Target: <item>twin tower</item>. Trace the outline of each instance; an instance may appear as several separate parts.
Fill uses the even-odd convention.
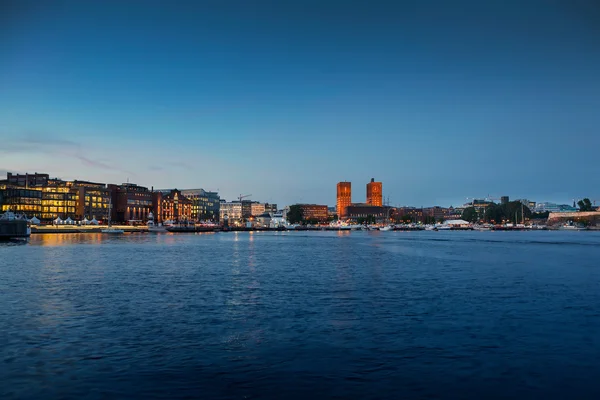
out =
[[[352,205],[351,186],[351,182],[339,182],[337,185],[337,200],[336,209],[338,217],[341,219],[347,216],[346,208]],[[381,207],[383,205],[382,196],[382,182],[375,182],[374,177],[366,186],[366,204],[368,205]]]

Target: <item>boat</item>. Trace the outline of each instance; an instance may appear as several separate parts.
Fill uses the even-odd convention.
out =
[[[439,231],[440,230],[452,230],[452,226],[446,223],[442,223],[444,224],[436,224],[434,228]]]
[[[330,223],[329,227],[325,228],[327,229],[334,230],[352,230],[353,228],[353,226],[349,225],[338,220],[339,221],[334,221]]]
[[[395,229],[395,226],[391,225],[386,225],[388,226],[383,226],[378,229],[381,231],[391,231]]]
[[[107,234],[123,234],[125,230],[116,228],[112,228],[111,221],[112,201],[111,199],[109,202],[107,222],[107,227],[106,229],[102,229],[101,232]]]
[[[560,230],[577,231],[587,230],[587,227],[586,227],[582,225],[574,224],[573,221],[568,221],[568,222],[564,224],[559,227]]]
[[[27,238],[31,235],[31,229],[28,221],[25,216],[16,214],[10,211],[6,211],[0,218],[0,240],[9,240]]]
[[[474,230],[479,231],[489,231],[493,230],[493,225],[489,224],[483,224],[481,225],[474,225],[473,228]]]
[[[150,233],[164,233],[168,232],[167,227],[162,224],[158,223],[158,224],[154,222],[154,217],[152,212],[150,212],[148,216],[148,221],[147,226],[149,234]]]

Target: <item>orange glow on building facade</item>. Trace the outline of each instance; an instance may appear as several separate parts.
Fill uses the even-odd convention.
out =
[[[347,215],[347,207],[351,205],[352,201],[351,196],[351,182],[339,182],[337,185],[337,208],[336,206],[337,214],[339,219],[345,218]]]
[[[383,206],[382,197],[382,182],[375,182],[374,179],[371,179],[371,182],[366,185],[366,203],[373,206]]]
[[[328,218],[328,209],[327,205],[305,204],[299,204],[302,214],[303,220],[317,220],[320,222],[326,222]]]
[[[154,195],[154,210],[159,222],[169,221],[177,222],[192,221],[192,201],[183,196],[179,190],[175,189],[166,194],[158,192]]]

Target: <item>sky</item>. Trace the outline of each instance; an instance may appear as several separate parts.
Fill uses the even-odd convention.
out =
[[[600,199],[600,3],[593,1],[526,0],[522,1],[233,1],[53,1],[5,0],[0,3],[0,177],[7,172],[45,172],[56,177],[114,183],[131,182],[154,188],[201,188],[218,191],[226,200],[252,193],[251,199],[281,204],[308,203],[335,205],[336,182],[352,181],[354,202],[365,202],[365,186],[372,177],[383,182],[383,192],[391,205],[444,206],[463,204],[468,197],[503,196],[569,203],[575,198]]]

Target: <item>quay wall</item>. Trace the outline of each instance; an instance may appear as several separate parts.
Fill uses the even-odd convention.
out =
[[[549,225],[562,222],[571,221],[583,222],[585,221],[590,223],[594,225],[600,222],[600,211],[595,211],[593,212],[560,212],[550,213],[548,219],[548,223]]]

